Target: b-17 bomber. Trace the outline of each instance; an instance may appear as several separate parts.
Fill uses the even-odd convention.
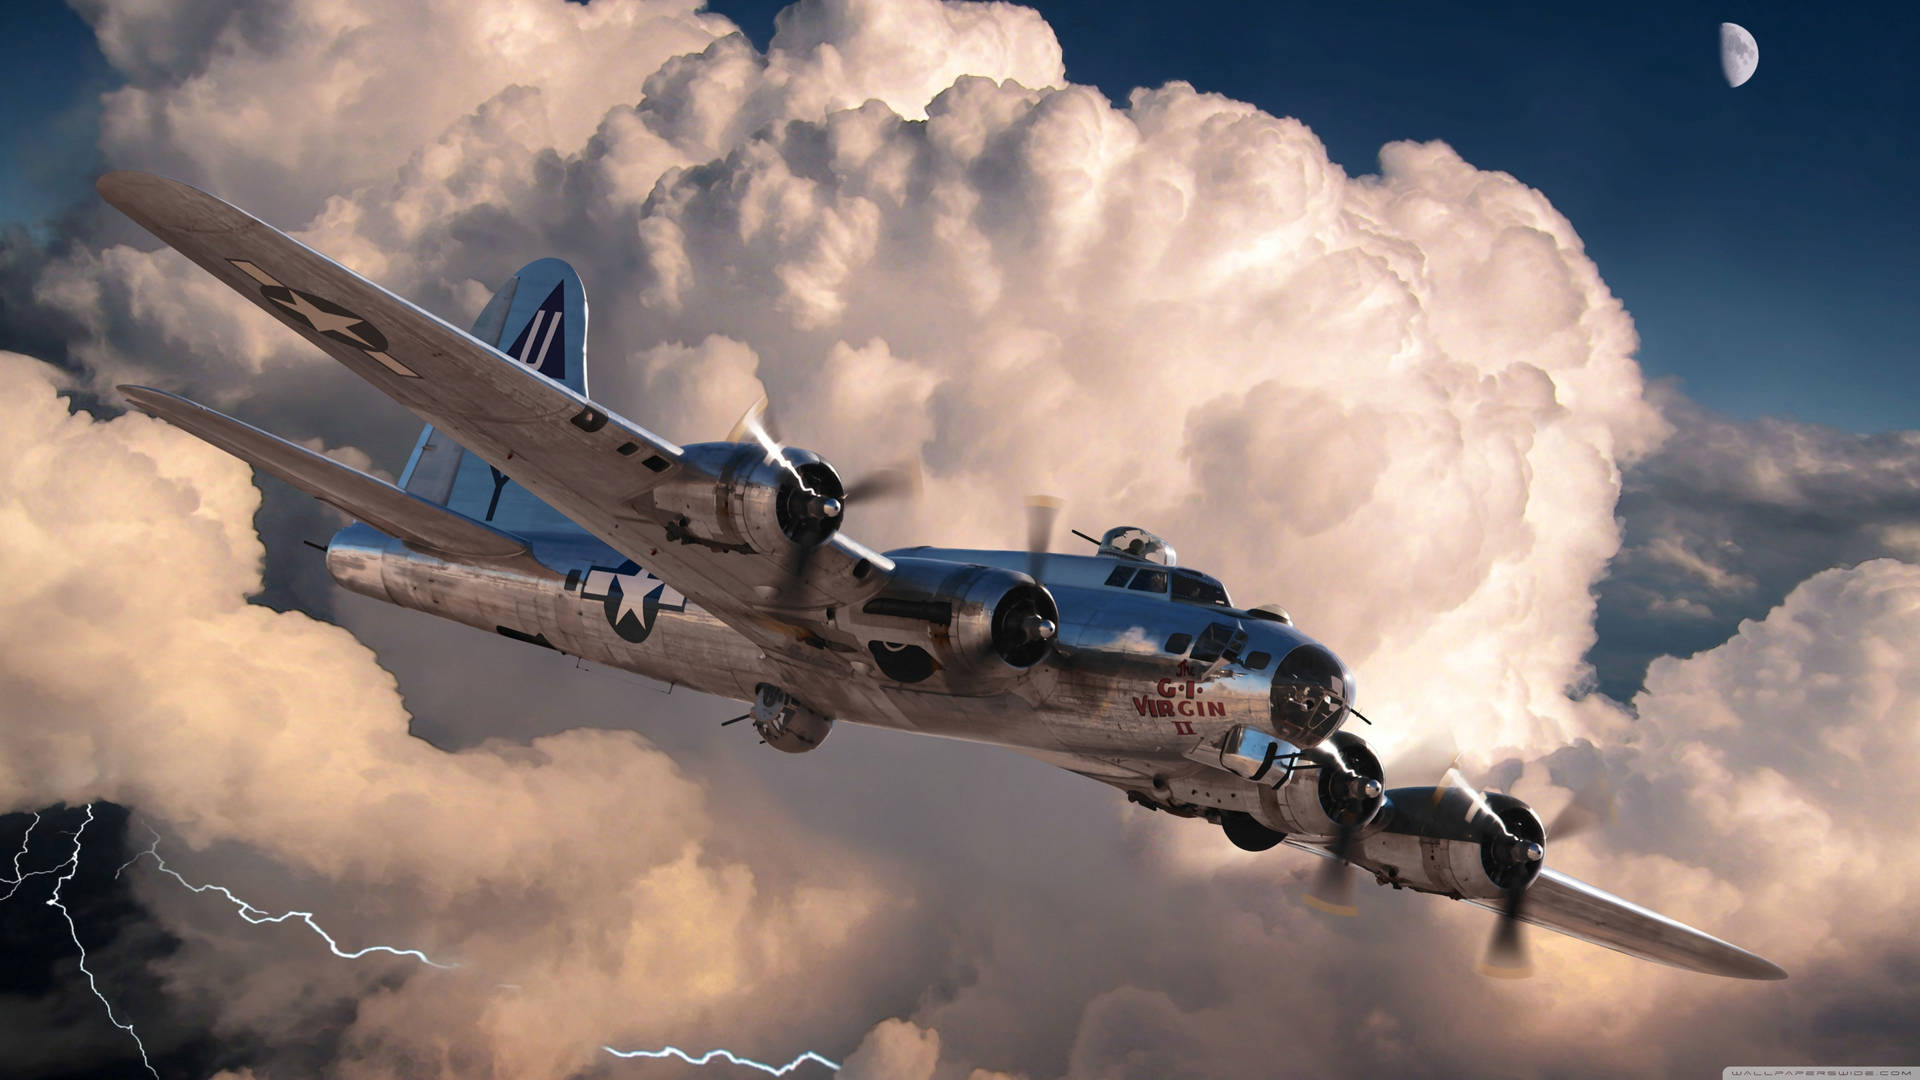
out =
[[[327,569],[342,588],[524,642],[745,703],[742,717],[774,752],[818,751],[841,722],[999,745],[1116,788],[1140,806],[1214,825],[1244,850],[1291,848],[1319,859],[1307,900],[1324,910],[1351,915],[1355,880],[1469,901],[1498,915],[1482,971],[1512,977],[1528,970],[1521,926],[1533,924],[1638,957],[1706,974],[1752,979],[1785,978],[1770,961],[1547,867],[1551,846],[1606,816],[1605,791],[1583,791],[1550,823],[1520,798],[1476,789],[1445,761],[1392,778],[1360,733],[1356,675],[1276,605],[1238,606],[1220,580],[1180,563],[1166,539],[1134,526],[1107,529],[1085,554],[1052,552],[1059,503],[1031,501],[1025,549],[985,550],[930,546],[874,551],[843,528],[862,504],[912,488],[911,467],[845,480],[818,454],[782,444],[757,406],[723,440],[678,446],[589,398],[585,359],[587,303],[578,275],[559,259],[535,260],[510,278],[464,332],[213,196],[159,176],[116,171],[98,181],[107,202],[425,421],[399,484],[388,483],[158,388],[121,387],[128,401],[354,517],[326,546]]]

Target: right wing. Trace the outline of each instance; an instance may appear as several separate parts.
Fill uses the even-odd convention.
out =
[[[141,173],[113,172],[97,181],[102,196],[136,222],[426,421],[767,650],[803,662],[820,663],[836,634],[828,614],[834,606],[858,603],[879,591],[893,568],[889,559],[838,533],[816,549],[797,584],[789,557],[692,540],[676,526],[679,516],[655,505],[656,490],[672,483],[722,497],[725,481],[672,444],[522,364],[217,198],[175,181]]]

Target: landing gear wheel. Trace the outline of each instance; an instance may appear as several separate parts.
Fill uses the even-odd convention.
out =
[[[1221,825],[1229,840],[1236,846],[1247,851],[1257,852],[1269,850],[1283,841],[1286,834],[1269,829],[1244,812],[1229,811],[1222,814]]]

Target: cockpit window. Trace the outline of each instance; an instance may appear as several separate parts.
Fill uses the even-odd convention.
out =
[[[1155,569],[1140,569],[1128,587],[1132,590],[1166,594],[1168,587],[1168,575],[1166,571]]]
[[[1130,566],[1122,566],[1114,569],[1104,584],[1110,587],[1124,587],[1135,572],[1135,568]]]
[[[1176,571],[1172,574],[1171,593],[1172,599],[1185,602],[1223,606],[1231,606],[1228,594],[1219,583],[1203,575],[1189,571]]]

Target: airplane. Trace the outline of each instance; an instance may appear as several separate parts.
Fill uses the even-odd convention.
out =
[[[1002,746],[1116,788],[1142,807],[1217,824],[1231,843],[1254,852],[1284,844],[1324,858],[1307,900],[1323,910],[1352,915],[1356,870],[1387,886],[1464,900],[1498,913],[1481,971],[1508,978],[1529,972],[1521,924],[1533,924],[1643,959],[1710,975],[1770,981],[1787,972],[1752,953],[1544,866],[1549,844],[1602,817],[1602,801],[1583,792],[1551,826],[1518,797],[1478,790],[1451,766],[1434,783],[1388,788],[1380,757],[1346,723],[1358,716],[1354,673],[1275,604],[1239,608],[1216,578],[1179,564],[1173,547],[1140,527],[1108,529],[1091,555],[1050,552],[1058,501],[1033,502],[1025,551],[910,547],[879,553],[842,529],[854,507],[909,486],[897,469],[847,483],[819,454],[779,443],[757,405],[725,440],[678,446],[588,397],[585,289],[566,262],[538,259],[507,280],[466,333],[210,194],[154,174],[108,172],[96,185],[107,202],[426,422],[399,484],[391,484],[163,390],[123,385],[126,400],[351,516],[325,549],[329,574],[344,589],[569,655],[744,703],[759,739],[777,752],[815,752],[840,721]]]

